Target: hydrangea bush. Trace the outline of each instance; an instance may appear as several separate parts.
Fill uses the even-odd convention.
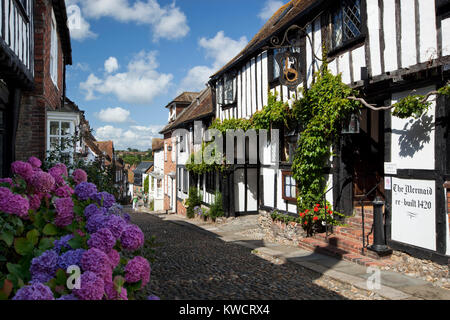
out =
[[[45,172],[39,159],[33,157],[27,162],[16,162],[11,165],[14,178],[0,179],[0,299],[29,300],[120,300],[135,299],[138,292],[149,282],[151,269],[149,261],[140,256],[145,243],[143,233],[138,226],[130,224],[130,218],[116,202],[114,196],[106,192],[99,192],[96,185],[89,183],[87,173],[80,169],[76,170],[70,175],[64,164],[57,164]]]

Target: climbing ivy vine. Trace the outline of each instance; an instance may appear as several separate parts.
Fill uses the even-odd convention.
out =
[[[309,90],[303,90],[303,97],[294,103],[293,112],[296,119],[300,124],[301,131],[296,152],[293,161],[292,169],[294,178],[298,184],[298,208],[300,212],[311,208],[317,203],[321,203],[321,198],[325,187],[325,179],[323,171],[326,163],[332,155],[332,145],[338,138],[345,120],[358,109],[358,102],[346,98],[357,93],[342,82],[341,75],[333,76],[325,63],[321,70],[316,74],[314,83]]]

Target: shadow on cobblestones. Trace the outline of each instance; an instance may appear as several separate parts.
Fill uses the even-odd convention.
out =
[[[140,226],[147,237],[156,236],[158,246],[156,254],[156,261],[152,266],[151,280],[145,294],[154,294],[165,300],[216,300],[242,299],[255,300],[310,300],[315,299],[338,300],[347,299],[343,296],[313,282],[321,278],[320,274],[292,263],[275,264],[252,253],[252,250],[243,246],[223,241],[215,234],[183,221],[165,221],[155,215],[143,214],[132,214],[132,221]],[[250,240],[254,244],[264,246],[261,240]]]

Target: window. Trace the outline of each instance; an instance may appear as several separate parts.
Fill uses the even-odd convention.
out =
[[[71,139],[74,134],[74,126],[73,122],[69,121],[59,120],[48,120],[48,133],[47,150],[48,152],[57,151],[61,151],[61,155],[63,159],[68,160],[72,158],[73,154],[73,150],[71,147]]]
[[[206,173],[206,190],[211,193],[214,193],[216,189],[216,173],[214,172],[210,172]]]
[[[51,40],[50,61],[50,72],[51,78],[53,82],[57,87],[58,85],[58,49],[57,32],[57,28],[55,16],[53,10],[52,12],[51,34]]]
[[[183,193],[187,194],[188,192],[188,176],[189,174],[187,170],[185,169],[183,169]]]
[[[361,7],[361,0],[341,0],[338,9],[333,12],[331,17],[332,21],[332,49],[340,47],[344,45],[350,41],[358,37],[362,34]]]
[[[296,202],[297,190],[296,186],[296,182],[293,177],[292,172],[282,172],[282,177],[283,191],[282,196],[283,194],[283,199],[290,202]]]
[[[186,149],[184,136],[182,134],[180,137],[180,153],[184,153]]]
[[[178,189],[181,193],[182,187],[182,168],[179,168],[178,171]]]
[[[225,106],[233,104],[236,102],[236,77],[234,73],[230,73],[225,75],[223,79],[220,80],[217,84],[216,97],[218,106]]]

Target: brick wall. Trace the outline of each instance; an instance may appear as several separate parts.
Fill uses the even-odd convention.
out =
[[[50,76],[51,27],[52,15],[51,1],[43,0],[37,0],[35,4],[35,18],[34,22],[35,26],[34,40],[35,66],[35,87],[33,91],[23,91],[20,111],[16,142],[16,160],[27,160],[30,156],[34,156],[44,159],[46,150],[46,110],[55,110],[60,107],[62,99],[63,88],[64,66],[62,46],[60,41],[58,41],[58,82],[56,87]]]
[[[172,172],[176,172],[176,162],[172,162],[172,153],[175,152],[175,148],[172,144],[171,133],[166,133],[164,136],[164,142],[166,143],[167,147],[167,148],[172,147],[172,151],[167,151],[167,161],[164,162],[164,175],[167,177]],[[165,192],[164,199],[164,210],[170,210],[170,201],[169,197]],[[176,184],[175,187],[176,189]],[[175,193],[176,195],[176,190]]]

